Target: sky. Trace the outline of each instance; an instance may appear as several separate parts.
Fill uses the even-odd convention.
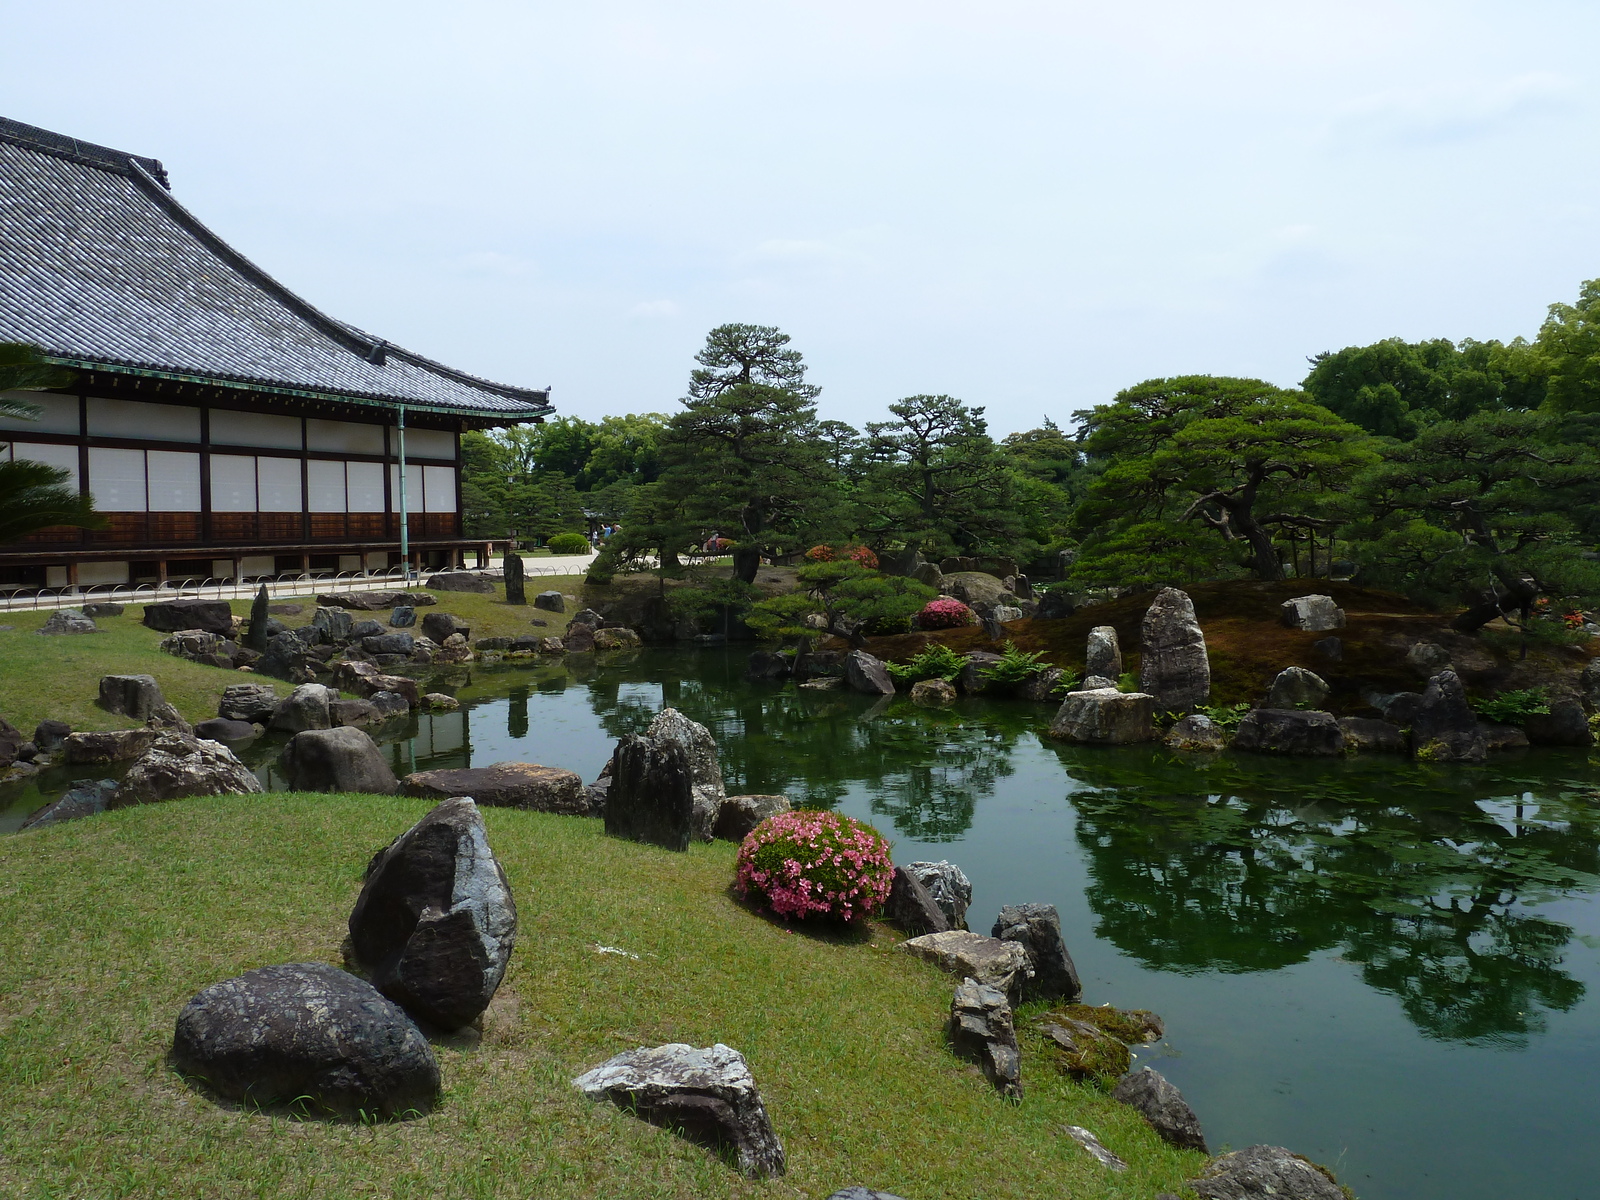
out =
[[[806,358],[824,417],[861,425],[907,394],[947,393],[984,408],[996,436],[1071,416],[1146,378],[1195,373],[1251,376],[1295,387],[1314,353],[1389,337],[1532,338],[1548,308],[1600,273],[1600,4],[1561,1],[1127,0],[1117,4],[871,0],[744,3],[533,2],[196,4],[10,0],[0,114],[165,162],[177,197],[219,234],[323,311],[467,372],[551,391],[559,414],[674,412],[707,330],[729,321],[780,326]]]

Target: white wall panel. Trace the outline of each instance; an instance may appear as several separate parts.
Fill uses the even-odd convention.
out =
[[[406,431],[407,457],[443,459],[454,461],[456,457],[456,443],[455,434],[450,432],[408,427]]]
[[[159,451],[147,451],[147,460],[149,509],[153,512],[201,512],[200,458],[199,453]]]
[[[141,450],[90,448],[89,453],[89,484],[96,508],[106,512],[146,512],[146,477],[145,452]]]
[[[382,513],[384,509],[384,484],[382,464],[374,463],[351,462],[346,465],[347,487],[347,511],[353,513]]]
[[[210,416],[210,441],[215,445],[255,446],[299,450],[301,446],[301,423],[299,418],[271,414],[212,409]]]
[[[91,397],[87,401],[88,433],[97,436],[198,443],[200,430],[200,409],[139,401],[128,401]]]
[[[259,512],[302,512],[302,480],[300,460],[262,456],[257,459],[258,496]]]
[[[211,467],[211,492],[212,510],[216,512],[256,512],[256,462],[255,457],[213,454],[210,459]]]
[[[339,461],[308,460],[308,511],[315,513],[343,513],[347,511],[346,496],[345,463]]]
[[[456,511],[456,468],[428,466],[424,468],[425,496],[425,511],[431,513],[452,513]]]
[[[0,417],[0,430],[34,430],[40,432],[77,435],[80,431],[79,398],[31,391],[0,391],[0,397],[17,400],[42,410],[38,419],[30,420]]]
[[[306,428],[307,446],[310,450],[379,455],[384,454],[384,429],[383,425],[318,419],[308,419]]]
[[[424,512],[424,485],[423,470],[421,466],[408,461],[406,474],[407,492],[406,502],[408,512]],[[391,511],[400,512],[400,493],[398,464],[390,464]]]
[[[71,477],[69,487],[75,489],[79,488],[79,458],[77,445],[17,442],[11,445],[6,457],[36,461],[68,471]]]

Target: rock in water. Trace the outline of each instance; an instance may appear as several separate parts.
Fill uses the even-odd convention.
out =
[[[1118,636],[1113,626],[1099,626],[1092,629],[1087,638],[1085,676],[1101,676],[1116,680],[1123,672],[1123,663]]]
[[[784,1174],[785,1152],[773,1129],[743,1055],[721,1043],[702,1050],[682,1043],[642,1048],[620,1054],[572,1081],[591,1100],[609,1099],[619,1107],[655,1124],[674,1130],[690,1140],[732,1154],[741,1173],[755,1180]]]
[[[263,793],[265,789],[255,775],[228,748],[217,742],[202,740],[177,731],[161,731],[146,751],[133,762],[117,791],[113,803],[118,807],[134,804],[210,795]]]
[[[194,733],[197,738],[225,743],[241,742],[253,739],[261,732],[258,726],[250,722],[237,721],[219,717],[200,721],[194,728]]]
[[[895,686],[882,662],[864,651],[852,651],[846,658],[844,665],[846,681],[853,690],[869,695],[895,695]]]
[[[107,810],[118,786],[118,781],[107,779],[94,782],[80,782],[57,799],[28,817],[20,828],[26,830],[50,825],[94,815]]]
[[[1139,1111],[1162,1139],[1177,1147],[1209,1153],[1200,1124],[1193,1110],[1183,1098],[1180,1091],[1156,1071],[1147,1067],[1123,1077],[1111,1094],[1114,1099]]]
[[[606,794],[604,818],[606,834],[673,850],[686,851],[693,832],[695,800],[688,754],[681,743],[629,734],[619,741],[613,757],[612,782]]]
[[[1330,713],[1280,709],[1257,709],[1251,711],[1242,719],[1231,743],[1232,749],[1249,752],[1309,756],[1335,756],[1344,752],[1345,735],[1338,721]]]
[[[954,703],[957,698],[957,692],[954,686],[944,679],[926,679],[917,682],[911,687],[910,696],[912,703],[922,707],[942,707]]]
[[[1324,1169],[1282,1147],[1258,1145],[1220,1156],[1209,1164],[1202,1175],[1186,1184],[1201,1200],[1253,1200],[1270,1197],[1286,1200],[1347,1200],[1347,1194]]]
[[[1412,751],[1415,758],[1425,761],[1442,762],[1452,761],[1481,762],[1488,756],[1483,734],[1457,674],[1452,670],[1444,670],[1431,679],[1412,721]]]
[[[1588,717],[1580,700],[1571,697],[1550,700],[1548,705],[1550,713],[1529,715],[1523,723],[1523,728],[1531,744],[1586,747],[1595,743],[1588,722]]]
[[[292,790],[302,791],[392,794],[398,787],[398,782],[379,748],[370,736],[358,728],[346,727],[306,730],[294,735],[280,753],[280,762]]]
[[[952,1002],[947,1031],[953,1049],[958,1055],[979,1062],[986,1077],[1002,1096],[1015,1101],[1021,1101],[1020,1061],[1011,1008],[1003,992],[969,978],[956,988]]]
[[[1073,1004],[1081,1000],[1082,988],[1077,971],[1064,942],[1058,912],[1054,905],[1038,904],[1003,906],[992,930],[992,937],[1021,945],[1027,954],[1032,976],[1023,983],[1021,995],[1024,1001],[1038,999],[1054,1000],[1061,999]]]
[[[1339,719],[1338,724],[1345,737],[1345,747],[1348,752],[1365,753],[1404,753],[1406,748],[1405,736],[1399,727],[1387,721],[1373,719],[1348,717]]]
[[[447,799],[373,858],[367,869],[364,886],[349,920],[352,955],[377,988],[415,1016],[442,1029],[458,1029],[478,1017],[487,1007],[503,977],[515,941],[517,913],[509,885],[488,844],[481,816],[471,797]]]
[[[53,613],[36,633],[43,635],[64,635],[94,633],[98,631],[95,621],[77,609],[60,609]]]
[[[403,1011],[368,983],[330,965],[306,963],[264,967],[205,988],[190,1000],[178,1017],[173,1045],[174,1064],[186,1075],[199,1078],[220,1095],[249,1104],[283,1105],[307,1099],[327,1110],[351,1117],[367,1114],[389,1117],[429,1111],[441,1085],[438,1065],[425,1038]]]
[[[1155,697],[1156,703],[1165,711],[1186,711],[1206,703],[1210,693],[1210,672],[1204,637],[1196,618],[1192,601],[1184,591],[1168,587],[1160,592],[1145,614],[1141,631],[1141,690]]]
[[[767,682],[781,680],[789,677],[793,670],[793,658],[780,653],[758,650],[750,654],[747,662],[746,679],[753,682]]]
[[[1329,687],[1324,680],[1313,672],[1296,666],[1292,666],[1283,670],[1275,677],[1262,707],[1268,709],[1320,709],[1329,695]]]
[[[1168,749],[1192,752],[1213,752],[1222,750],[1227,745],[1227,738],[1224,730],[1207,716],[1197,713],[1182,718],[1170,728],[1163,742]]]
[[[275,690],[267,685],[250,683],[231,685],[224,690],[218,708],[218,716],[224,719],[267,724],[281,701]]]
[[[527,603],[525,587],[525,565],[519,555],[507,553],[503,560],[503,573],[506,596],[506,603],[514,605],[523,605]]]
[[[1280,610],[1283,624],[1290,628],[1314,632],[1324,632],[1345,627],[1345,613],[1330,596],[1314,594],[1283,601]]]
[[[950,928],[949,920],[926,887],[914,876],[901,867],[896,867],[884,912],[885,917],[908,935],[914,937],[930,933],[948,932]]]
[[[784,795],[744,795],[724,798],[713,832],[716,839],[741,842],[763,821],[769,817],[791,810],[791,803]]]
[[[959,866],[944,860],[935,862],[921,861],[909,863],[904,870],[926,888],[943,913],[951,929],[967,929],[966,912],[972,897],[972,884]]]
[[[706,727],[688,718],[676,709],[669,707],[662,710],[647,728],[645,736],[659,743],[665,740],[674,741],[683,747],[688,759],[695,802],[690,835],[698,841],[711,841],[725,793],[716,742]]]
[[[1112,687],[1069,692],[1052,719],[1048,732],[1050,737],[1079,743],[1113,745],[1152,741],[1160,736],[1154,724],[1156,698],[1146,693],[1122,693]]]

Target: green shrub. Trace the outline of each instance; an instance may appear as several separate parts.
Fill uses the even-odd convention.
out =
[[[574,532],[562,532],[554,535],[547,540],[547,547],[553,554],[578,554],[587,551],[590,547],[588,540],[582,534]]]
[[[1490,721],[1502,724],[1521,725],[1531,716],[1548,715],[1550,711],[1547,694],[1541,687],[1521,690],[1504,691],[1489,699],[1475,699],[1470,702],[1473,709]]]
[[[905,664],[888,663],[885,668],[897,680],[911,683],[937,678],[952,683],[965,667],[966,658],[943,643],[931,643]]]

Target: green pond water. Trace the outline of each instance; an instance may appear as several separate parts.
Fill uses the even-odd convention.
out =
[[[742,650],[651,650],[597,664],[577,655],[564,666],[479,667],[434,681],[463,700],[462,711],[402,722],[386,743],[397,770],[524,760],[596,775],[618,735],[641,731],[661,706],[673,705],[713,730],[729,792],[776,793],[871,821],[893,839],[896,862],[945,858],[960,864],[975,885],[970,926],[985,933],[1002,903],[1056,904],[1089,1001],[1152,1009],[1166,1018],[1167,1040],[1140,1055],[1184,1091],[1215,1149],[1275,1142],[1332,1166],[1363,1200],[1575,1200],[1600,1195],[1600,1140],[1592,1136],[1600,1047],[1600,771],[1583,751],[1539,751],[1477,767],[1431,767],[1383,757],[1326,762],[1230,756],[1187,762],[1159,749],[1066,747],[1042,738],[1050,709],[1021,702],[969,700],[941,712],[860,696],[744,682]],[[68,783],[58,772],[0,802],[0,832]],[[261,742],[242,752],[270,785],[277,743]]]

